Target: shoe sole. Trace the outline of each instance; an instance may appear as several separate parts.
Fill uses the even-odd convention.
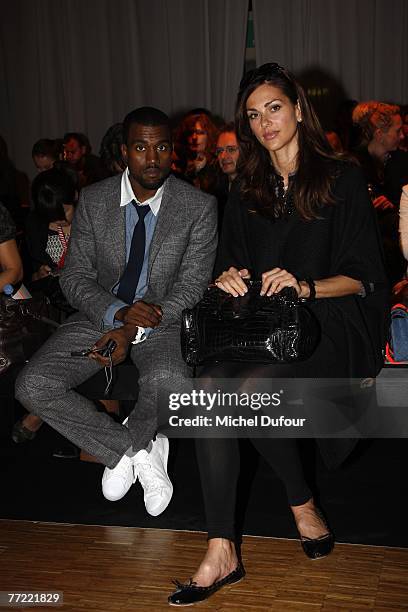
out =
[[[163,440],[165,444],[165,458],[164,462],[166,474],[167,474],[167,468],[169,452],[169,441],[167,437],[160,437],[159,439]]]
[[[173,486],[167,473],[167,469],[169,452],[169,442],[168,438],[164,436],[157,439],[163,440],[165,446],[164,450],[163,463],[167,477],[168,482],[171,492],[170,497],[164,506],[159,506],[159,508],[151,512],[146,509],[149,515],[156,517],[163,513],[168,506],[172,498],[173,494]]]

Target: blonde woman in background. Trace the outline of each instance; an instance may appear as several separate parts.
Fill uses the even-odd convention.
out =
[[[355,108],[352,115],[353,121],[360,130],[360,143],[353,153],[361,165],[366,178],[372,202],[376,211],[383,243],[386,269],[389,281],[392,286],[400,280],[404,273],[406,265],[402,258],[398,244],[398,208],[403,184],[408,183],[408,154],[398,149],[403,137],[402,122],[399,106],[375,101],[369,101],[358,104]]]

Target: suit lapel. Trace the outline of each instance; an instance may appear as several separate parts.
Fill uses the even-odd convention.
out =
[[[170,176],[167,180],[163,194],[162,200],[155,229],[150,248],[149,258],[148,275],[149,277],[154,262],[166,236],[172,231],[172,227],[175,221],[176,206],[175,205],[173,193],[173,177]]]

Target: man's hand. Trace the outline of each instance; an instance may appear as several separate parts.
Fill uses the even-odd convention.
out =
[[[105,346],[109,340],[114,340],[117,345],[112,354],[112,362],[114,366],[124,361],[127,355],[131,341],[134,339],[137,330],[135,326],[129,325],[125,325],[120,328],[111,330],[102,336],[101,339],[96,342],[93,349],[99,349]],[[102,365],[105,366],[109,365],[109,358],[103,356],[96,352],[90,352],[89,358],[93,359]]]
[[[140,300],[130,306],[121,308],[116,313],[114,318],[124,323],[138,327],[149,328],[155,328],[159,326],[162,318],[162,311],[161,307],[155,304],[151,304]]]
[[[40,267],[37,271],[32,274],[32,281],[34,281],[39,280],[48,276],[51,274],[51,269],[48,265],[44,264],[40,266]]]

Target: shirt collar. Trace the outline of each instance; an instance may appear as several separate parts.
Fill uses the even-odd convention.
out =
[[[129,174],[127,167],[122,174],[121,185],[121,197],[120,206],[127,206],[130,202],[135,201],[137,205],[149,205],[154,215],[157,216],[159,211],[163,194],[165,183],[160,187],[152,197],[146,200],[142,203],[139,202],[134,193],[129,179]]]

